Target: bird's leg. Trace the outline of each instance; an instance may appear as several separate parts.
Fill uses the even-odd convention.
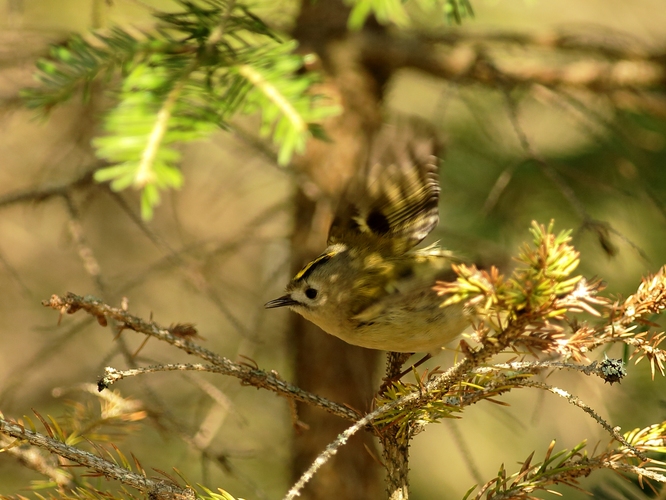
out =
[[[399,380],[400,379],[405,375],[421,365],[432,357],[432,353],[427,353],[425,356],[415,363],[408,368],[404,370],[397,376],[395,380]]]
[[[413,353],[403,353],[389,352],[387,358],[387,364],[386,375],[380,388],[379,393],[384,393],[392,383],[398,381],[405,375],[410,372],[415,368],[419,366],[432,357],[430,353],[427,354],[417,362],[401,372],[402,366]]]

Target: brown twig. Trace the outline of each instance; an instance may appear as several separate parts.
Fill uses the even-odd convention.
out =
[[[539,84],[551,87],[587,88],[599,92],[641,91],[660,88],[666,78],[666,69],[663,64],[664,53],[624,53],[606,46],[606,60],[599,59],[599,53],[604,50],[603,45],[596,45],[595,52],[584,59],[579,55],[555,67],[550,61],[543,63],[536,58],[529,64],[513,64],[511,59],[508,64],[498,63],[495,71],[488,68],[488,55],[498,49],[497,38],[460,34],[453,44],[453,38],[445,44],[446,37],[417,36],[407,37],[397,37],[391,34],[371,32],[358,35],[363,59],[375,64],[395,70],[405,67],[411,67],[446,80],[454,80],[460,84],[479,84],[493,86],[504,85],[509,88]],[[507,34],[506,39],[522,37],[516,34]]]
[[[122,483],[137,489],[151,498],[158,500],[172,500],[195,499],[194,491],[189,488],[183,488],[169,481],[152,479],[119,466],[109,461],[87,452],[68,445],[62,442],[39,433],[31,431],[16,423],[0,418],[0,433],[10,436],[35,446],[49,451],[59,456],[88,468],[107,477],[113,478]]]
[[[33,447],[26,448],[26,447],[11,446],[11,440],[3,435],[0,439],[0,448],[4,448],[4,452],[13,457],[20,463],[26,467],[48,478],[60,488],[66,490],[71,489],[75,486],[72,475],[67,471],[53,465],[52,461],[48,460],[46,456]]]
[[[70,194],[74,190],[86,187],[93,185],[93,178],[94,168],[87,169],[82,175],[66,183],[54,186],[23,190],[13,192],[0,197],[0,208],[26,202],[40,203],[55,197],[64,197]],[[95,168],[99,167],[96,164]]]
[[[557,188],[582,221],[580,229],[590,231],[596,234],[602,247],[611,255],[613,251],[613,247],[607,236],[608,233],[613,233],[634,248],[644,260],[649,260],[644,251],[620,232],[604,221],[595,219],[588,213],[584,203],[580,200],[571,187],[564,180],[556,169],[540,155],[536,152],[528,138],[526,133],[519,120],[517,103],[508,89],[504,89],[504,94],[506,101],[510,121],[522,147],[528,158],[538,164],[544,174]]]
[[[642,460],[646,461],[647,457],[628,442],[619,432],[619,427],[613,427],[589,406],[583,402],[577,397],[560,388],[539,382],[535,381],[526,380],[518,383],[517,386],[532,387],[542,389],[564,398],[571,404],[583,410],[595,420],[617,441]]]
[[[594,32],[590,29],[576,33],[564,30],[554,31],[543,31],[531,33],[523,33],[504,31],[474,31],[470,30],[448,31],[438,34],[414,35],[425,40],[451,46],[473,43],[482,43],[512,45],[523,47],[581,52],[610,59],[659,59],[662,53],[648,50],[635,38],[629,38],[626,33],[608,30],[604,34]],[[594,36],[598,34],[603,36]]]
[[[88,273],[93,280],[99,293],[106,296],[106,287],[102,279],[101,268],[93,250],[88,243],[81,221],[80,212],[68,190],[63,196],[65,200],[67,208],[70,218],[68,226],[69,231],[83,265],[84,270]]]
[[[360,415],[349,408],[303,390],[284,381],[262,370],[235,363],[204,348],[188,340],[172,335],[167,328],[163,328],[154,322],[147,322],[140,318],[132,315],[122,309],[112,307],[93,297],[81,297],[70,293],[63,297],[53,295],[49,301],[43,301],[43,305],[64,313],[72,314],[80,309],[95,317],[100,321],[111,319],[116,320],[121,328],[138,332],[149,335],[183,350],[189,354],[194,355],[212,364],[218,373],[233,376],[240,379],[243,383],[272,391],[278,394],[317,406],[333,414],[345,419],[354,421],[358,419]]]

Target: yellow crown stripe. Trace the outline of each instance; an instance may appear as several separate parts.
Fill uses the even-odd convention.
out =
[[[322,261],[330,259],[331,255],[327,254],[323,254],[307,264],[298,272],[294,278],[296,281],[300,280],[307,274],[308,274],[313,267]]]
[[[303,279],[314,270],[315,267],[319,264],[329,260],[331,258],[345,249],[344,245],[334,245],[331,250],[322,254],[306,265],[294,276],[293,281],[298,281]]]

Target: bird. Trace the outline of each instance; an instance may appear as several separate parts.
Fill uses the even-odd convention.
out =
[[[440,191],[436,140],[431,128],[422,121],[403,118],[383,125],[370,139],[368,151],[364,161],[343,192],[329,230],[326,249],[297,273],[288,284],[283,295],[264,304],[267,309],[286,307],[299,314],[325,331],[351,344],[367,348],[406,353],[435,352],[459,336],[468,324],[462,304],[453,304],[442,307],[443,300],[433,288],[438,280],[451,281],[456,277],[450,264],[460,261],[450,252],[435,244],[419,249],[414,248],[438,225]]]

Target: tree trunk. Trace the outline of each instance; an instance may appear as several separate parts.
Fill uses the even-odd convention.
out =
[[[332,142],[312,141],[306,153],[297,166],[308,180],[299,186],[295,206],[296,213],[293,240],[293,268],[295,272],[325,249],[326,237],[337,198],[364,156],[370,134],[381,125],[381,89],[383,81],[357,61],[353,43],[344,40],[348,10],[340,1],[313,2],[305,0],[293,34],[305,49],[319,53],[328,80],[322,86],[323,91],[342,104],[345,112],[326,126],[326,132]],[[292,329],[296,383],[302,388],[348,405],[362,412],[369,411],[376,386],[378,361],[382,353],[349,345],[325,333],[299,316],[293,314]],[[383,498],[382,470],[374,438],[368,433],[359,433],[328,462],[304,489],[303,497],[311,500],[341,498],[348,500]],[[350,424],[315,408],[298,403],[298,418],[308,425],[310,429],[294,436],[292,473],[296,479],[329,443]]]

